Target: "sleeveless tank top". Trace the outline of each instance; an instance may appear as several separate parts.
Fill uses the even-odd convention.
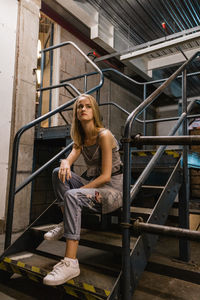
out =
[[[98,177],[101,173],[101,149],[99,144],[98,143],[99,137],[102,132],[108,129],[102,129],[98,134],[97,139],[95,144],[88,146],[82,146],[82,154],[85,162],[87,166],[87,170],[84,174],[86,177],[91,178]],[[117,141],[115,137],[113,136],[115,140],[117,146],[112,149],[112,172],[111,176],[114,176],[122,173],[122,163],[120,157],[119,150],[119,146]]]

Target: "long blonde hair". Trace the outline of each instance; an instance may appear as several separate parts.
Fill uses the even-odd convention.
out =
[[[78,120],[77,115],[77,108],[79,100],[83,99],[81,98],[86,98],[90,101],[93,112],[94,122],[95,127],[98,128],[103,128],[103,123],[102,125],[101,118],[99,108],[97,103],[94,97],[88,94],[81,94],[77,99],[74,104],[73,111],[73,117],[71,129],[71,136],[76,146],[78,147],[82,146],[84,142],[85,134],[80,121]]]

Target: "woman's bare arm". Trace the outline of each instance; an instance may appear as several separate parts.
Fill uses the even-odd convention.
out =
[[[58,174],[59,179],[64,183],[67,178],[68,181],[71,177],[71,165],[77,160],[81,153],[81,149],[74,146],[72,150],[66,159],[64,159],[61,161],[60,168]]]

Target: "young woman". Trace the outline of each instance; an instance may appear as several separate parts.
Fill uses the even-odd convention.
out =
[[[63,234],[66,239],[66,250],[64,259],[54,266],[53,270],[44,278],[44,284],[51,285],[59,285],[79,275],[80,273],[79,264],[76,257],[78,245],[80,237],[81,221],[81,212],[83,208],[87,208],[96,212],[108,213],[122,206],[122,183],[123,179],[122,170],[122,164],[120,159],[118,143],[110,131],[104,128],[101,122],[100,117],[99,109],[95,99],[91,95],[83,94],[79,96],[74,105],[71,134],[74,144],[72,151],[67,158],[61,161],[60,168],[54,169],[52,178],[55,194],[61,207],[64,216],[63,222],[54,229],[45,234],[44,238],[48,240],[55,240],[61,238]],[[88,170],[80,177],[71,171],[71,166],[82,153]]]

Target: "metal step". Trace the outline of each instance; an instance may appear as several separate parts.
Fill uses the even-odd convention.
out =
[[[80,243],[81,245],[85,245],[93,248],[106,250],[109,251],[113,251],[117,253],[121,253],[122,245],[122,234],[110,232],[96,232],[91,230],[83,229],[81,232],[81,238]],[[133,248],[137,238],[131,237],[130,245],[131,249]]]
[[[181,186],[182,182],[182,177],[180,171],[180,158],[174,169],[167,182],[165,187],[162,191],[157,200],[147,221],[147,223],[158,224],[162,225],[166,223],[170,210],[171,209]],[[153,250],[158,240],[158,236],[150,234],[143,234],[139,236],[134,248],[131,252],[131,264],[133,275],[131,278],[131,286],[135,289],[137,285],[139,279],[147,264],[148,259],[152,253]]]
[[[149,208],[139,207],[131,207],[130,212],[131,210],[131,213],[139,214],[144,215],[144,214],[149,215],[153,212],[153,209]],[[176,208],[171,208],[169,214],[169,216],[173,216],[178,217],[178,209]]]
[[[165,150],[163,154],[154,167],[154,171],[159,172],[165,174],[170,174],[175,166],[182,153],[180,149],[176,150]],[[131,153],[132,158],[131,163],[131,172],[133,176],[137,174],[142,172],[146,167],[154,155],[155,155],[156,151],[146,150],[135,150],[131,151]],[[122,157],[123,155],[123,151],[121,151]]]
[[[80,245],[86,246],[95,249],[100,249],[106,251],[110,251],[114,253],[121,253],[122,245],[122,234],[120,233],[111,232],[107,231],[96,231],[88,229],[84,229],[82,228],[81,230],[81,234]],[[42,235],[46,232],[53,228],[54,228],[55,224],[51,224],[51,225],[32,227],[32,230],[37,231],[39,231]],[[132,237],[131,238],[131,248],[133,248],[136,241],[136,238]]]
[[[80,265],[81,274],[77,277],[73,279],[58,287],[68,294],[76,297],[80,299],[107,299],[116,281],[117,276],[113,274],[114,275],[104,273],[96,267],[96,268],[87,265],[81,264]],[[0,265],[0,268],[6,271],[16,273],[26,277],[37,282],[42,283],[43,278],[52,268],[58,261],[52,258],[46,257],[36,254],[28,252],[22,252],[15,255],[13,255],[4,258]]]
[[[141,187],[144,189],[156,189],[161,190],[165,188],[165,186],[163,186],[157,185],[159,186],[153,185],[142,185]]]

